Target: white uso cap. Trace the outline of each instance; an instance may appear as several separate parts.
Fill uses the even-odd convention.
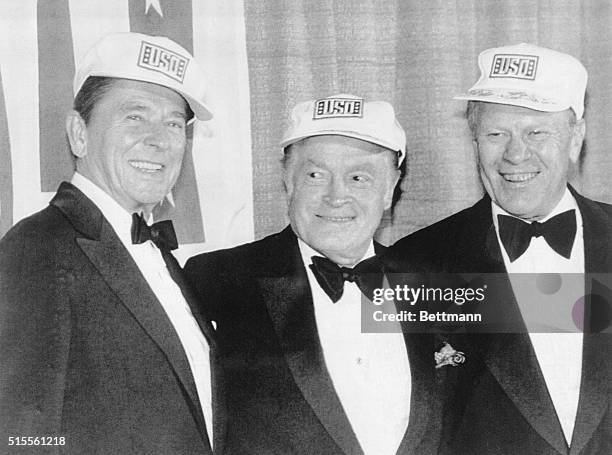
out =
[[[546,112],[556,112],[572,108],[578,119],[582,118],[584,110],[584,99],[587,81],[587,71],[577,59],[567,54],[525,43],[515,45],[488,49],[480,53],[478,60],[481,76],[474,86],[465,94],[456,96],[455,99],[471,100],[519,106]]]
[[[403,129],[395,117],[394,109],[389,103],[382,101],[367,101],[354,95],[340,94],[317,100],[308,101],[296,105],[292,111],[290,124],[285,133],[280,145],[284,148],[307,137],[325,135],[340,135],[359,139],[379,145],[399,153],[399,163],[403,162],[406,152],[406,136]]]
[[[127,79],[157,84],[171,89],[183,96],[198,119],[210,120],[213,114],[204,103],[206,88],[203,72],[191,54],[175,42],[165,37],[144,35],[139,33],[124,32],[107,35],[92,47],[78,65],[73,84],[75,98],[88,77],[93,76],[100,76]]]

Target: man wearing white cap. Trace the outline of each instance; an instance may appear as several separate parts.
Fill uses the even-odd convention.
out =
[[[283,178],[288,195],[290,227],[264,239],[232,249],[200,255],[189,260],[184,269],[204,305],[212,305],[211,315],[217,323],[217,333],[226,379],[229,420],[226,447],[239,453],[268,454],[435,454],[439,442],[441,409],[433,361],[434,343],[430,337],[387,333],[361,333],[361,298],[376,286],[381,286],[384,263],[380,255],[385,248],[372,240],[384,211],[389,208],[405,154],[405,134],[395,117],[393,107],[386,102],[365,100],[351,95],[339,95],[298,104],[280,146],[284,149]]]
[[[447,272],[500,273],[505,280],[505,297],[489,304],[504,312],[508,326],[517,319],[528,326],[530,309],[521,274],[558,274],[559,286],[549,291],[534,288],[531,293],[554,294],[572,274],[609,273],[612,269],[612,207],[583,197],[567,183],[570,165],[578,161],[585,133],[584,104],[587,75],[582,63],[568,55],[529,43],[484,50],[479,56],[480,78],[468,92],[456,98],[468,101],[467,115],[482,181],[487,194],[473,206],[401,240],[391,248],[392,257],[412,269]],[[452,343],[466,355],[466,366],[471,362],[473,375],[466,374],[467,389],[458,397],[465,407],[462,421],[453,437],[449,453],[491,454],[597,454],[612,453],[612,337],[609,333],[610,313],[609,303],[597,303],[592,295],[605,291],[586,275],[586,280],[578,280],[577,300],[572,300],[573,333],[528,333],[525,329],[508,333],[491,333],[472,336],[467,345]],[[557,293],[555,297],[561,309],[565,293]]]
[[[186,129],[192,120],[209,120],[212,115],[204,103],[205,86],[202,71],[188,51],[169,39],[133,33],[120,33],[107,36],[90,49],[78,66],[74,82],[74,110],[67,115],[66,128],[77,169],[70,183],[63,182],[47,208],[18,223],[0,242],[0,434],[7,451],[32,453],[44,447],[63,453],[166,454],[210,454],[219,447],[223,429],[218,387],[210,372],[215,368],[213,329],[208,320],[191,309],[192,297],[171,250],[178,246],[170,220],[151,225],[153,208],[167,196],[176,182],[186,147]]]

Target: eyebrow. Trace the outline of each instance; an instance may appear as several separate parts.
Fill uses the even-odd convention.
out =
[[[316,162],[310,158],[309,157],[306,161],[307,164],[311,164],[317,167],[324,167],[323,165],[317,162]]]

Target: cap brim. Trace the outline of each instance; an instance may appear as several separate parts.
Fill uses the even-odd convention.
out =
[[[94,76],[99,77],[105,77],[121,79],[131,80],[156,84],[170,89],[181,95],[183,97],[198,120],[205,121],[211,120],[213,117],[212,111],[203,103],[186,94],[185,92],[174,87],[162,84],[157,80],[152,78],[150,79],[142,77],[133,77],[122,75],[117,75],[113,72],[107,72],[93,71],[88,73],[79,79],[79,83],[73,86],[74,96],[75,98],[87,79]]]
[[[187,95],[177,90],[178,93],[185,98],[191,109],[194,113],[196,118],[201,121],[207,121],[212,119],[213,115],[209,108],[203,103],[198,101]]]
[[[480,93],[466,93],[454,96],[453,99],[461,100],[476,101],[524,107],[543,112],[556,112],[563,111],[571,107],[569,102],[539,98],[536,95],[514,89],[510,90],[498,89],[496,90],[490,89],[479,90]]]
[[[283,139],[280,144],[281,148],[284,148],[301,140],[310,137],[326,135],[333,135],[349,137],[366,141],[383,147],[395,152],[400,152],[400,164],[405,156],[405,150],[387,142],[367,135],[351,131],[343,131],[333,130],[325,131],[317,130],[317,132],[307,133],[297,136],[293,136]]]

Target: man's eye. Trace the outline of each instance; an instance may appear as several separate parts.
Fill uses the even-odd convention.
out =
[[[131,114],[126,117],[130,120],[138,121],[143,120],[143,117],[141,115],[135,114]]]
[[[502,143],[507,140],[507,133],[502,131],[498,131],[492,130],[494,131],[484,131],[477,137],[477,141],[487,141],[494,144],[498,143]]]
[[[316,171],[312,171],[307,174],[309,178],[314,179],[321,179],[323,176],[321,172]]]
[[[352,178],[353,181],[359,183],[364,183],[368,181],[369,180],[367,176],[363,175],[356,175],[352,176]]]
[[[533,130],[529,132],[529,136],[535,138],[542,138],[548,135],[548,131],[544,130]]]
[[[180,121],[170,121],[172,122],[168,122],[168,125],[173,128],[182,129],[185,127],[184,123]]]

